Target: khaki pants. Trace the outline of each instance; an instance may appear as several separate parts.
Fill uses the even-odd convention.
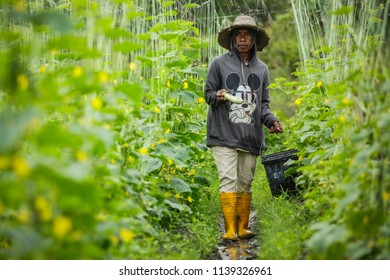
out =
[[[220,192],[239,192],[237,193],[246,192],[251,192],[252,182],[253,181],[256,167],[256,160],[257,156],[249,152],[233,148],[215,146],[211,148],[212,150],[213,156],[215,160],[219,175],[220,183]]]

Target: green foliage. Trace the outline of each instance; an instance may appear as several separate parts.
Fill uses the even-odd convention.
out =
[[[306,257],[310,259],[389,259],[390,237],[388,233],[389,221],[389,193],[390,187],[388,183],[389,165],[389,135],[385,128],[388,124],[390,103],[388,96],[389,87],[387,81],[390,73],[388,68],[375,62],[378,59],[386,60],[385,55],[375,32],[381,29],[372,29],[373,33],[361,42],[365,47],[355,45],[353,52],[345,53],[336,47],[318,50],[321,55],[304,61],[301,70],[296,73],[300,78],[300,82],[289,83],[282,79],[271,86],[285,91],[296,98],[295,103],[298,108],[289,142],[300,150],[299,170],[302,174],[297,180],[297,184],[303,189],[304,207],[303,211],[309,220],[307,231],[310,235],[306,243],[308,252]],[[331,13],[334,18],[353,12],[348,6]],[[329,58],[341,53],[345,54],[342,60],[337,62]],[[348,29],[349,36],[354,37],[360,29]],[[344,41],[336,41],[335,47],[339,43],[343,48]],[[344,32],[339,28],[334,32]],[[353,65],[361,65],[357,70]]]
[[[254,203],[256,206],[256,210],[258,222],[258,237],[260,246],[258,256],[259,259],[277,260],[284,260],[299,259],[303,258],[303,254],[302,250],[304,241],[307,237],[305,230],[306,217],[303,213],[302,205],[300,205],[299,201],[295,201],[283,195],[282,196],[273,198],[263,168],[259,165],[254,182]]]
[[[214,176],[208,169],[209,155],[203,143],[203,137],[206,106],[202,97],[202,83],[206,70],[199,62],[199,51],[206,46],[197,36],[197,31],[192,22],[182,20],[150,21],[130,2],[126,7],[114,2],[94,2],[87,8],[86,1],[72,1],[73,6],[40,7],[40,1],[21,2],[2,5],[1,61],[0,116],[0,259],[149,259],[164,258],[199,259],[210,252],[217,237],[215,226],[203,227],[204,224],[215,224],[214,204],[206,192]],[[135,31],[133,22],[143,22],[152,25],[147,29]],[[164,2],[162,13],[175,14],[170,4]],[[189,10],[198,6],[186,6]]]

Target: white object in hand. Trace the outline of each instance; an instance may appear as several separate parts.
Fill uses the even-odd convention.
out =
[[[225,99],[237,104],[239,104],[243,103],[243,99],[239,97],[234,96],[228,93],[229,92],[224,92],[224,95]]]

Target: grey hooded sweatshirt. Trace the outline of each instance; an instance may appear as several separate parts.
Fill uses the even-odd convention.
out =
[[[207,119],[207,147],[219,146],[242,149],[250,152],[256,155],[260,155],[264,144],[264,135],[263,124],[269,128],[278,120],[272,113],[269,106],[270,102],[269,90],[267,88],[269,85],[269,79],[268,68],[261,60],[257,58],[255,48],[253,48],[252,59],[248,65],[244,63],[236,52],[232,51],[215,58],[210,64],[207,73],[205,89],[205,99],[209,107]],[[229,101],[221,102],[216,98],[216,92],[221,89],[225,89],[234,96],[240,97],[245,101],[241,104],[236,104]]]

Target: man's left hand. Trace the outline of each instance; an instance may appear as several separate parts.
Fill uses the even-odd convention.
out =
[[[275,121],[273,125],[270,129],[270,131],[269,129],[270,133],[283,133],[283,129],[279,121]]]

